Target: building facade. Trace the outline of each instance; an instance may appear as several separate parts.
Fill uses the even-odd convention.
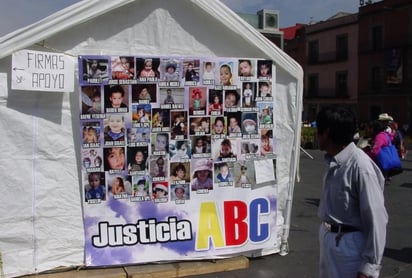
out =
[[[360,7],[359,12],[359,82],[358,108],[359,118],[365,120],[376,119],[379,114],[385,112],[391,115],[402,126],[412,124],[412,5],[412,0],[386,0]]]
[[[315,119],[317,113],[323,105],[343,104],[349,107],[351,110],[356,111],[357,105],[358,81],[358,55],[357,51],[358,41],[358,19],[357,15],[344,15],[325,21],[310,25],[306,25],[305,30],[305,52],[306,58],[304,67],[305,75],[304,80],[305,84],[304,89],[304,105],[303,120],[311,122]]]
[[[296,27],[281,28],[285,33],[284,50],[303,67],[305,76],[304,83],[304,105],[303,120],[312,121],[322,105],[341,104],[349,106],[358,116],[359,122],[365,122],[376,119],[380,113],[387,113],[393,116],[400,126],[411,127],[412,121],[412,0],[385,0],[380,2],[360,1],[359,13],[349,15],[339,14],[325,21],[300,27],[299,32],[291,32],[295,36],[290,36],[289,28]],[[305,58],[302,58],[302,48],[304,48]]]

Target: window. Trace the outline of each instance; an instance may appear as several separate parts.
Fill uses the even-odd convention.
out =
[[[318,95],[319,84],[318,79],[318,74],[312,74],[308,76],[308,97],[317,97]]]
[[[337,97],[346,97],[348,96],[348,92],[347,79],[348,75],[347,71],[338,71],[340,72],[336,72],[336,89],[335,87]]]
[[[347,34],[343,34],[345,35],[340,35],[336,37],[336,59],[339,60],[346,60],[348,57],[348,38]]]
[[[319,44],[317,40],[315,41],[310,41],[308,47],[309,47],[308,51],[309,51],[308,55],[309,59],[309,63],[314,63],[318,62],[319,54]]]
[[[372,30],[372,49],[376,51],[377,50],[381,50],[383,46],[383,41],[382,26],[374,26]]]
[[[382,81],[381,68],[378,66],[373,66],[371,70],[370,88],[373,90],[376,90],[381,89],[382,85]]]

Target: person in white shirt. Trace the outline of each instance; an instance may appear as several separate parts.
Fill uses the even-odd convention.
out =
[[[337,106],[323,108],[317,116],[317,135],[320,149],[326,152],[325,157],[327,168],[323,181],[323,185],[318,212],[318,216],[322,222],[319,230],[320,252],[320,278],[340,278],[355,277],[359,278],[378,277],[380,272],[382,258],[385,247],[388,216],[384,204],[384,178],[380,170],[367,154],[353,143],[353,136],[356,131],[356,121],[353,113],[346,109]]]

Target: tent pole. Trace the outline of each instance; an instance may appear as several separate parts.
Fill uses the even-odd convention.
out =
[[[311,159],[314,159],[313,156],[312,156],[306,151],[301,147],[300,146],[300,150],[305,154]]]

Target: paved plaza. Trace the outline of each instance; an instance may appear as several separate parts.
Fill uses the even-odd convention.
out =
[[[249,269],[203,275],[195,277],[251,277],[258,278],[262,277],[281,278],[291,277],[310,278],[318,277],[318,262],[319,252],[317,235],[319,224],[319,220],[316,215],[318,206],[323,172],[325,168],[322,151],[317,150],[306,150],[313,159],[302,152],[300,166],[300,182],[295,185],[289,241],[289,255],[281,256],[277,254],[254,259],[250,259],[250,265]],[[389,184],[385,186],[385,201],[389,217],[389,222],[387,232],[387,242],[383,260],[383,266],[380,278],[394,277],[401,278],[412,278],[412,154],[411,150],[402,162],[404,170],[402,174],[394,177]]]

